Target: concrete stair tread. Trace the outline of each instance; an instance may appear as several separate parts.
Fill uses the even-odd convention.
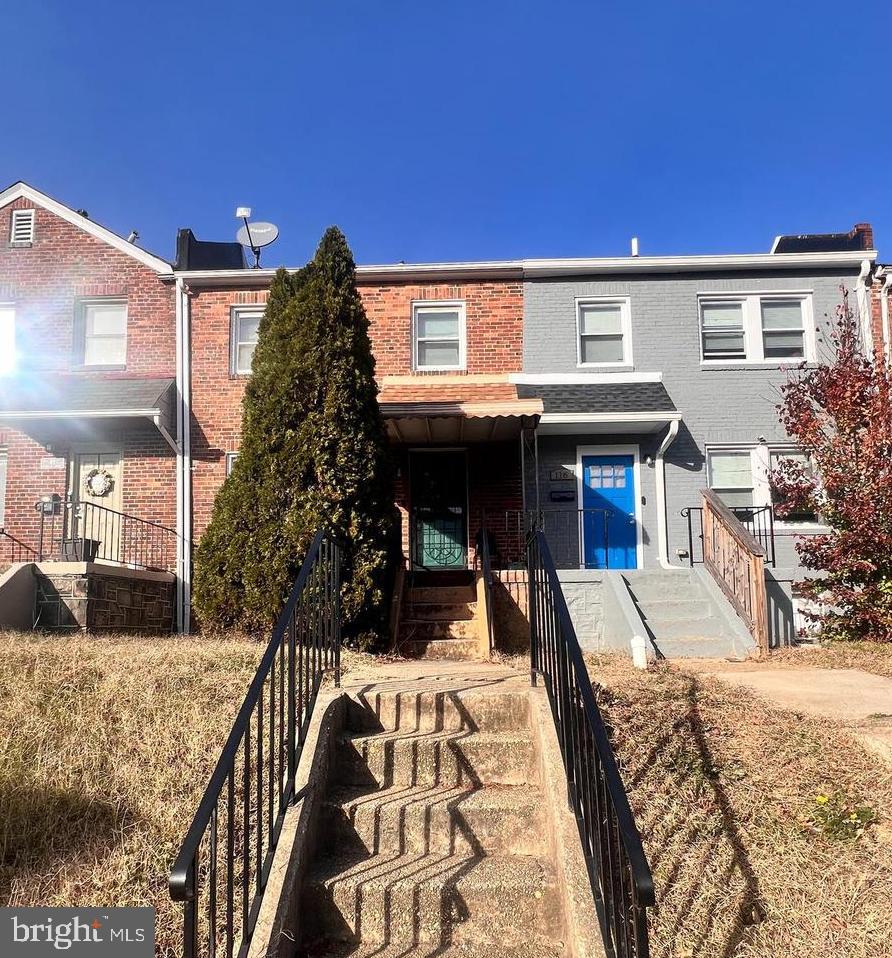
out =
[[[541,788],[537,785],[490,785],[473,787],[461,786],[437,785],[392,785],[374,790],[363,786],[338,786],[331,789],[324,800],[326,804],[349,811],[363,807],[379,808],[390,803],[398,803],[402,806],[414,804],[429,807],[439,804],[455,803],[465,810],[485,808],[510,812],[523,808],[537,808],[542,802]]]
[[[377,743],[400,742],[429,742],[433,743],[454,742],[461,744],[472,740],[476,743],[512,744],[510,743],[527,744],[532,741],[532,731],[527,729],[516,729],[496,731],[484,731],[468,729],[459,731],[453,730],[430,730],[399,729],[390,731],[347,730],[339,734],[339,740],[347,744],[360,745],[365,742]]]
[[[482,659],[480,639],[476,637],[449,636],[427,637],[401,637],[397,643],[397,651],[407,658],[425,658],[434,660],[476,661]]]
[[[554,887],[557,879],[550,865],[538,856],[520,855],[459,855],[446,853],[436,854],[421,851],[414,853],[386,853],[370,855],[357,861],[354,855],[339,853],[319,859],[306,877],[307,886],[360,885],[368,889],[376,886],[392,892],[426,886],[433,888],[470,889],[501,892],[514,890],[537,897],[535,892]]]
[[[456,943],[422,942],[408,946],[397,941],[384,945],[369,943],[354,945],[337,942],[317,945],[302,954],[307,958],[557,958],[569,954],[562,942],[536,936],[522,944],[504,947],[490,943]]]

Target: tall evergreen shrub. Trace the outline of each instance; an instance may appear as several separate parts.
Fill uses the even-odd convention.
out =
[[[365,648],[382,636],[386,621],[385,592],[394,503],[385,428],[378,404],[367,318],[356,286],[353,256],[341,231],[333,227],[325,232],[312,262],[293,275],[281,268],[272,283],[244,399],[241,449],[232,470],[216,498],[212,518],[196,552],[194,600],[201,621],[213,627],[268,628],[277,617],[316,530],[327,528],[346,543],[342,596],[346,637]]]

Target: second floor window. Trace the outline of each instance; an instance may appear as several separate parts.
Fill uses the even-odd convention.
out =
[[[254,352],[258,341],[259,327],[263,314],[263,309],[256,307],[248,308],[234,308],[232,312],[231,335],[231,355],[230,360],[232,375],[250,375]]]
[[[127,338],[127,303],[119,300],[98,300],[84,302],[80,304],[76,338],[76,358],[82,366],[119,367],[126,365]]]
[[[606,298],[577,301],[577,362],[579,366],[606,366],[631,365],[630,304],[628,298]]]
[[[465,325],[465,313],[464,304],[459,302],[417,303],[413,305],[413,367],[417,370],[457,370],[465,368],[466,360]]]
[[[699,300],[702,363],[774,363],[810,361],[814,359],[814,326],[811,316],[811,298],[809,294],[772,293],[723,296],[703,295]]]

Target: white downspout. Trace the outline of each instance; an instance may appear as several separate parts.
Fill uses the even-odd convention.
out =
[[[870,271],[871,265],[869,260],[864,259],[861,264],[859,275],[856,282],[856,294],[865,355],[868,359],[873,357],[873,340],[869,299],[867,293],[866,279]]]
[[[890,287],[892,287],[892,267],[886,266],[883,271],[884,281],[881,290],[881,316],[884,345],[884,354],[887,365],[892,363],[892,342],[890,342],[890,333],[891,335],[889,308]]]
[[[192,470],[191,447],[191,303],[189,291],[182,281],[178,281],[181,285],[182,341],[182,382],[183,456],[182,481],[183,513],[183,560],[182,571],[183,593],[182,599],[183,611],[183,632],[187,634],[191,633],[191,588],[192,566]]]
[[[678,435],[680,424],[680,419],[673,419],[669,425],[669,429],[656,454],[655,461],[655,470],[657,506],[657,522],[658,554],[661,567],[667,569],[678,568],[669,561],[668,552],[667,503],[664,455]]]
[[[175,290],[176,379],[176,571],[176,629],[178,633],[183,634],[183,615],[184,611],[183,598],[184,513],[183,504],[183,418],[182,385],[182,280],[177,279]]]

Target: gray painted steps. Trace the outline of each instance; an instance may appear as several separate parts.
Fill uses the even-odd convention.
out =
[[[654,645],[662,655],[668,658],[683,657],[745,658],[739,648],[739,637],[735,627],[733,610],[719,606],[717,599],[709,593],[698,573],[692,570],[681,569],[677,571],[665,570],[637,570],[622,574],[645,625],[649,630]]]

